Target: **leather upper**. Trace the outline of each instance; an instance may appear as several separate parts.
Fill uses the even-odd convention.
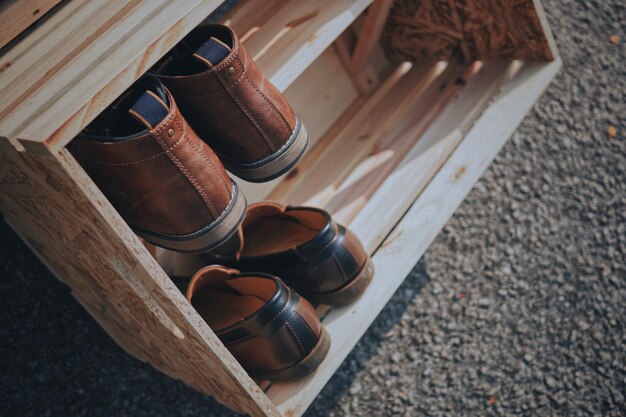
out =
[[[210,145],[220,157],[233,163],[250,163],[259,161],[279,151],[288,141],[296,127],[296,116],[286,99],[269,80],[264,77],[233,31],[226,26],[213,24],[197,27],[169,54],[156,66],[154,71],[176,98],[183,114],[200,137]],[[230,50],[220,62],[212,63],[213,54],[204,52],[203,46],[212,39]],[[189,62],[190,55],[196,62]],[[198,63],[204,65],[198,69]]]
[[[271,202],[261,202],[249,206],[247,214],[239,231],[223,245],[209,253],[203,254],[205,260],[235,267],[243,271],[264,271],[280,276],[288,285],[297,291],[302,290],[318,293],[327,293],[335,291],[350,282],[362,269],[368,260],[368,256],[357,237],[349,230],[333,221],[330,215],[325,210],[309,207],[290,207]],[[273,250],[270,244],[263,248],[263,253],[250,255],[249,247],[253,228],[263,222],[271,221],[273,229],[277,235],[289,234],[291,229],[287,225],[293,223],[295,219],[306,224],[309,234],[302,237],[295,237],[289,241],[299,242],[287,248],[283,247],[278,250]],[[261,245],[257,240],[253,245]],[[269,233],[264,235],[269,239]]]
[[[131,227],[157,233],[172,235],[185,235],[193,233],[212,223],[226,208],[231,200],[234,186],[216,155],[204,142],[199,139],[183,118],[172,96],[157,80],[143,80],[113,105],[108,114],[104,113],[71,143],[70,150],[75,157],[109,200]],[[125,124],[130,126],[134,123],[124,118],[137,95],[150,90],[159,97],[166,106],[165,117],[152,128],[147,128],[138,124],[139,128],[129,127],[124,129],[137,132],[118,137],[115,131]]]
[[[244,368],[251,370],[276,370],[288,368],[304,359],[316,345],[322,331],[321,325],[311,305],[283,283],[278,277],[260,273],[241,274],[236,270],[214,265],[202,269],[195,274],[188,287],[186,295],[188,299]],[[229,320],[223,320],[222,316],[228,316]],[[250,296],[256,303],[247,300]]]

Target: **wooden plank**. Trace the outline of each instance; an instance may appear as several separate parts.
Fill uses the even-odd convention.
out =
[[[146,249],[66,149],[49,156],[18,152],[5,140],[0,143],[0,209],[7,221],[47,266],[72,289],[73,294],[106,331],[129,353],[206,394],[211,395],[227,406],[255,416],[278,416],[278,412],[166,275]]]
[[[292,204],[307,204],[325,206],[336,194],[341,185],[356,166],[374,150],[378,141],[388,134],[413,104],[419,100],[421,93],[427,89],[441,73],[445,66],[439,64],[425,68],[412,67],[409,63],[401,66],[376,90],[363,107],[330,144],[325,147],[319,155],[315,155],[316,161],[310,166],[287,179],[272,193],[271,198],[286,201]],[[454,78],[454,74],[448,72],[445,76]]]
[[[310,149],[315,145],[334,123],[354,101],[359,96],[333,48],[328,48],[284,93],[297,114],[301,117],[309,133]],[[236,179],[249,203],[264,200],[282,179],[282,177],[266,183],[255,184]]]
[[[0,49],[2,48],[42,17],[51,9],[58,4],[62,0],[6,0],[0,4],[0,18],[3,23],[2,31],[0,31]]]
[[[377,271],[376,278],[362,297],[352,305],[332,310],[324,320],[324,324],[332,339],[330,351],[326,359],[313,375],[293,383],[274,384],[267,393],[283,414],[293,417],[301,416],[337,369],[399,286],[459,205],[532,106],[559,70],[561,63],[559,58],[551,63],[526,64],[507,84],[476,122],[450,157],[429,183],[400,222],[376,252],[373,258]]]
[[[0,58],[0,94],[3,98],[0,108],[0,137],[20,140],[26,149],[38,152],[56,151],[66,144],[116,97],[142,74],[159,58],[220,4],[221,0],[181,0],[174,2],[163,0],[132,0],[124,2],[97,2],[85,0],[76,0],[62,5],[55,14]]]
[[[548,22],[546,14],[540,0],[533,0],[533,5],[543,33],[549,49],[549,55],[546,55],[552,59],[556,59],[560,57],[556,42],[554,38],[553,34]]]
[[[368,9],[362,26],[359,31],[359,35],[353,52],[348,67],[355,84],[362,94],[367,94],[380,83],[377,73],[371,62],[370,58],[374,51],[379,45],[380,36],[384,25],[387,19],[393,0],[376,0]]]
[[[328,205],[338,220],[350,226],[360,238],[367,249],[371,251],[378,247],[393,225],[398,221],[455,148],[501,87],[519,68],[519,62],[502,62],[486,63],[450,101],[435,117],[430,111],[418,109],[408,112],[419,116],[407,118],[406,124],[400,124],[396,133],[389,136],[389,143],[380,145],[380,151],[363,162],[346,182],[347,186],[339,191],[339,196]],[[380,218],[380,222],[372,225],[371,218]],[[426,106],[433,105],[427,101]]]
[[[373,0],[271,0],[248,0],[225,16],[222,21],[232,27],[244,41],[246,47],[266,76],[283,92],[355,19]]]

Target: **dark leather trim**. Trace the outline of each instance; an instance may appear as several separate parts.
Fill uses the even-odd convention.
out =
[[[249,338],[259,336],[267,337],[271,336],[279,330],[290,318],[295,312],[300,298],[298,294],[283,284],[281,280],[271,274],[254,273],[242,274],[238,277],[265,277],[273,279],[277,286],[277,290],[273,297],[257,312],[244,320],[227,328],[217,330],[216,334],[225,345],[229,345],[241,342]]]
[[[298,346],[303,357],[307,356],[315,346],[317,342],[317,338],[313,331],[304,318],[295,311],[286,322],[286,324],[295,341],[297,346]]]

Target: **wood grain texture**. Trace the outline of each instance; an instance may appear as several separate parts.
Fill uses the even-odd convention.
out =
[[[391,59],[396,62],[409,61],[423,63],[429,63],[442,60],[466,63],[476,60],[503,59],[543,60],[548,61],[555,58],[555,49],[551,34],[546,31],[545,18],[537,0],[397,0],[393,6],[383,33],[382,40],[386,50]]]
[[[60,149],[179,40],[220,4],[220,0],[135,0],[112,2],[101,0],[74,0],[63,4],[42,24],[0,56],[0,94],[3,98],[0,108],[0,136],[21,142],[27,150],[45,153],[48,148],[53,152]]]
[[[3,139],[0,143],[0,209],[8,222],[56,276],[71,288],[74,295],[107,332],[129,353],[202,392],[213,396],[228,407],[257,416],[278,416],[276,410],[165,274],[145,248],[68,152],[63,150],[57,154],[48,156],[18,152]]]
[[[351,306],[331,310],[322,322],[333,340],[328,357],[312,376],[290,384],[275,384],[266,392],[285,416],[296,417],[301,416],[346,357],[390,298],[448,220],[534,103],[556,75],[561,65],[560,58],[548,64],[526,64],[505,86],[463,138],[457,147],[433,177],[407,212],[374,254],[373,258],[376,268],[376,277],[363,296]]]
[[[358,93],[333,48],[327,48],[295,81],[284,93],[296,113],[300,116],[309,133],[310,150],[321,139],[334,123],[354,101],[358,97]],[[235,179],[246,196],[249,203],[260,201],[266,198],[275,187],[281,182],[281,177],[266,183],[248,183],[239,179]],[[288,175],[293,175],[300,170],[299,165]]]
[[[12,40],[23,32],[55,6],[63,0],[5,0],[0,3],[0,20],[2,23],[2,29],[0,32],[0,50]]]
[[[279,90],[284,91],[362,12],[373,0],[249,0],[242,3],[221,20],[232,27],[244,42],[246,47],[266,76],[276,85]]]

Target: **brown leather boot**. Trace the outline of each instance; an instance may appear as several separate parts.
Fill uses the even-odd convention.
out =
[[[149,242],[162,247],[182,252],[195,253],[208,250],[220,244],[236,231],[243,219],[246,208],[245,198],[228,176],[214,152],[197,137],[181,115],[173,98],[158,79],[148,77],[138,82],[73,141],[69,149],[104,194],[136,233]]]
[[[373,263],[356,236],[344,227],[335,223],[326,211],[309,207],[287,207],[271,202],[261,202],[249,206],[246,217],[239,231],[221,246],[203,255],[204,260],[210,263],[218,263],[238,268],[243,271],[262,271],[277,275],[304,297],[314,303],[334,305],[348,304],[358,298],[365,290],[373,278],[374,272]]]
[[[198,135],[212,147],[230,172],[247,181],[256,182],[265,182],[284,174],[294,166],[304,153],[308,145],[307,131],[295,114],[284,96],[262,74],[233,31],[227,26],[212,24],[196,28],[154,67],[153,71],[159,77],[172,93],[180,107],[183,114]]]
[[[321,325],[311,305],[294,291],[284,285],[280,279],[272,275],[257,273],[241,274],[236,270],[215,265],[203,268],[194,275],[187,289],[186,297],[251,377],[263,380],[281,380],[298,378],[315,370],[327,355],[331,340]]]

